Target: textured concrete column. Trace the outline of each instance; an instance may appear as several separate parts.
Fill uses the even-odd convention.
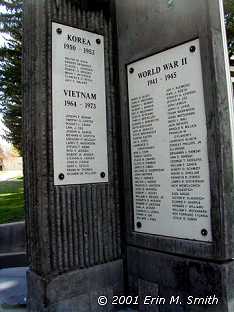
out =
[[[117,77],[115,26],[111,1],[33,0],[25,0],[24,5],[24,74],[23,78],[24,86],[24,130],[25,164],[24,168],[25,180],[25,192],[27,213],[26,219],[28,250],[30,261],[30,271],[28,275],[29,289],[28,307],[30,311],[97,311],[97,297],[99,293],[107,296],[123,292],[123,277],[122,266],[119,181],[119,160],[117,154],[119,133],[118,128],[118,99],[116,95]],[[65,186],[54,186],[53,179],[52,122],[51,57],[52,42],[51,28],[52,21],[65,24],[93,32],[102,33],[105,39],[105,75],[106,83],[109,183]]]

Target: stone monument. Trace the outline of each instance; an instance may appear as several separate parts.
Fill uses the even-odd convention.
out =
[[[233,160],[233,105],[226,47],[222,0],[216,0],[39,0],[24,0],[24,50],[23,54],[24,108],[25,183],[27,215],[26,219],[28,250],[31,265],[28,275],[28,311],[113,311],[118,306],[131,306],[138,311],[183,312],[233,312],[234,257]]]
[[[128,288],[130,294],[144,298],[148,295],[165,299],[161,304],[140,305],[140,311],[233,311],[233,291],[233,222],[233,108],[222,1],[204,0],[145,1],[121,0],[117,2],[117,13],[121,98],[121,111],[123,138],[123,163],[126,222]],[[212,296],[213,303],[205,301]],[[200,298],[199,304],[194,298]],[[219,298],[217,302],[213,295]]]
[[[118,76],[115,21],[113,17],[113,4],[108,1],[39,0],[25,0],[24,5],[24,111],[25,181],[27,215],[26,220],[29,258],[31,264],[28,276],[28,311],[74,311],[78,307],[79,311],[98,311],[97,297],[99,293],[108,297],[123,293],[123,266],[121,245],[120,196],[120,166],[118,118],[119,110],[117,88]]]

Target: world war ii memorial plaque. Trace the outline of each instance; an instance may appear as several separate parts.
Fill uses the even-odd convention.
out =
[[[92,183],[108,182],[107,134],[106,127],[106,105],[105,82],[104,49],[104,37],[98,34],[59,24],[52,22],[52,83],[53,129],[54,181],[55,185],[79,184]]]
[[[212,241],[210,205],[210,189],[207,144],[207,133],[199,39],[197,39],[132,63],[127,66],[129,100],[131,152],[132,164],[133,198],[135,231],[145,233],[203,241]]]

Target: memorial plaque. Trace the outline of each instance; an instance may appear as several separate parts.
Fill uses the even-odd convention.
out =
[[[197,39],[127,65],[129,101],[130,127],[132,170],[134,217],[135,231],[139,232],[200,241],[212,241],[210,203],[210,190],[208,156],[207,149],[207,134],[203,85],[199,39]]]
[[[52,55],[53,123],[54,181],[55,185],[79,184],[92,183],[108,182],[107,134],[106,129],[105,69],[104,60],[104,37],[98,34],[63,25],[56,23],[52,23]]]

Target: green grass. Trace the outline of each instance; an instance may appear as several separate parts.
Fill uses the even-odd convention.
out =
[[[0,224],[4,223],[15,222],[24,220],[24,200],[23,179],[21,178],[17,178],[14,180],[0,182]]]

